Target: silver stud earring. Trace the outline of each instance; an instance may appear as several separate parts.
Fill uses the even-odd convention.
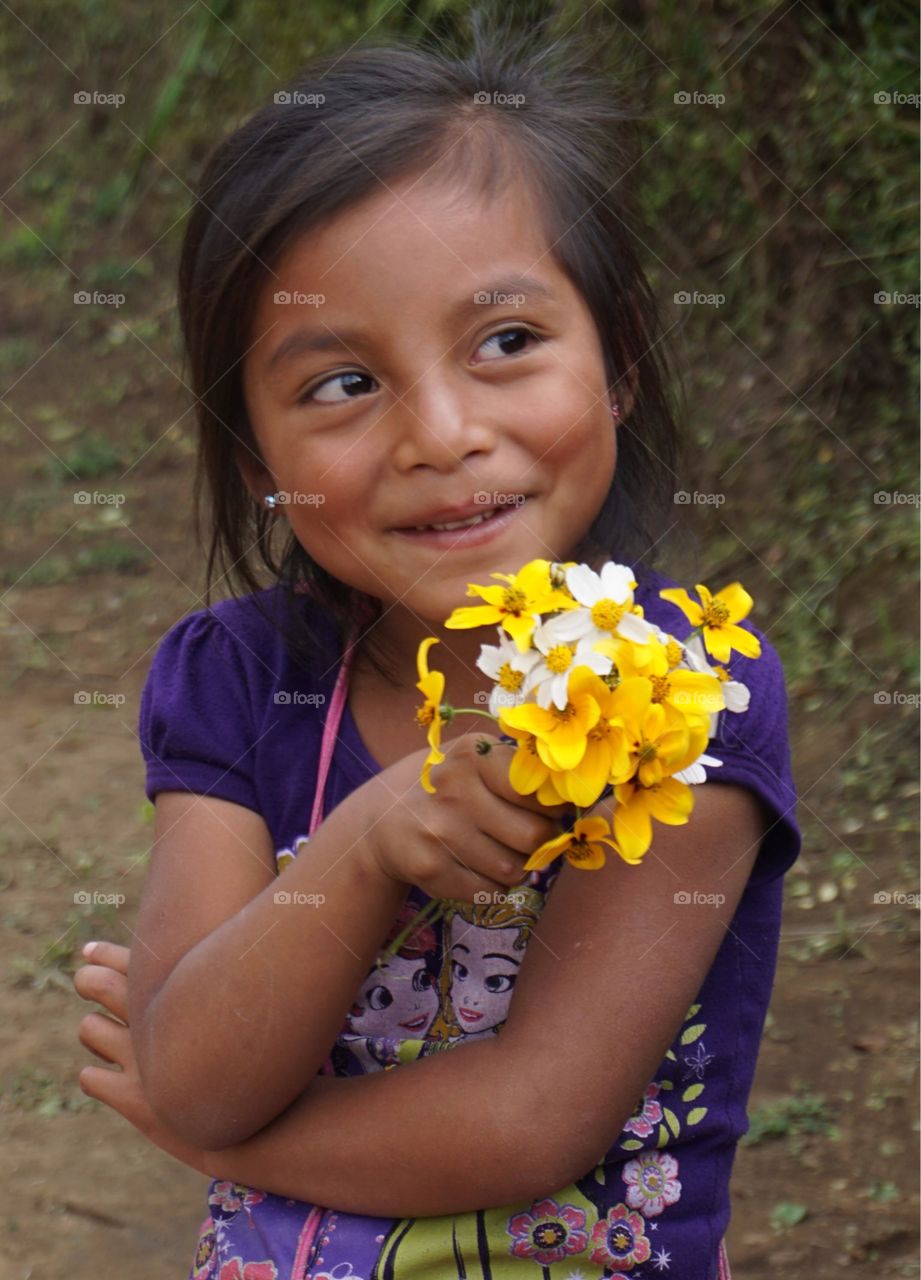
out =
[[[264,496],[264,506],[270,510],[274,510],[278,504],[277,496],[273,494],[269,494]]]

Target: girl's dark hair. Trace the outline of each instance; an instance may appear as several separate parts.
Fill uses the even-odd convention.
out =
[[[283,547],[277,541],[287,528],[250,495],[235,459],[241,448],[260,456],[242,394],[241,368],[256,300],[284,249],[361,199],[434,166],[449,149],[458,187],[490,196],[511,176],[522,172],[534,194],[553,258],[585,300],[599,332],[609,389],[634,393],[633,409],[618,430],[618,461],[611,489],[575,559],[596,555],[651,566],[663,524],[670,523],[679,445],[670,397],[673,384],[656,305],[635,251],[640,215],[632,197],[634,165],[638,162],[638,112],[582,36],[551,37],[540,21],[524,30],[478,7],[469,14],[469,33],[459,50],[385,41],[316,58],[279,94],[218,145],[207,162],[181,247],[179,309],[200,433],[196,497],[199,530],[210,528],[206,583],[208,601],[216,581],[226,577],[233,594],[257,592],[266,585],[256,574],[260,563],[284,586],[288,609],[285,629],[292,652],[308,663],[316,647],[301,597],[307,590],[341,627],[359,626],[377,617],[378,602],[336,580],[312,560],[289,531]]]

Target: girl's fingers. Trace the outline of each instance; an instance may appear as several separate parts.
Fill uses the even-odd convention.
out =
[[[79,1026],[79,1039],[85,1047],[102,1059],[126,1069],[132,1066],[134,1061],[129,1029],[100,1013],[94,1012],[83,1018]]]
[[[75,972],[73,984],[78,994],[85,999],[94,1001],[102,1005],[111,1013],[125,1023],[128,1023],[127,1006],[127,978],[123,971],[94,963],[83,966]]]
[[[128,965],[130,957],[130,951],[127,947],[107,941],[97,941],[86,944],[82,952],[88,961],[95,965],[107,966],[126,976],[128,972]]]

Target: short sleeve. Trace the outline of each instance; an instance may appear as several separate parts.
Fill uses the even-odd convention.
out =
[[[159,791],[177,790],[212,796],[241,804],[258,812],[254,770],[255,732],[246,676],[237,641],[229,628],[211,612],[204,609],[181,620],[168,631],[158,648],[142,692],[139,716],[139,737],[146,768],[146,793],[151,802]]]
[[[742,712],[723,711],[719,713],[717,730],[706,749],[707,753],[722,761],[721,767],[707,768],[707,782],[745,786],[759,796],[768,809],[769,821],[751,878],[766,881],[781,876],[792,866],[799,854],[802,841],[796,815],[797,797],[792,771],[788,726],[788,709],[783,667],[779,656],[757,627],[742,624],[760,640],[761,655],[752,660],[735,653],[727,667],[730,677],[746,685],[751,693],[748,709]]]

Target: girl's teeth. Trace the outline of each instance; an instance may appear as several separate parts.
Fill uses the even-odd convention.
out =
[[[494,510],[490,509],[461,521],[421,526],[415,526],[417,531],[423,531],[431,529],[442,531],[448,531],[465,527],[469,527],[480,523],[494,514]]]

